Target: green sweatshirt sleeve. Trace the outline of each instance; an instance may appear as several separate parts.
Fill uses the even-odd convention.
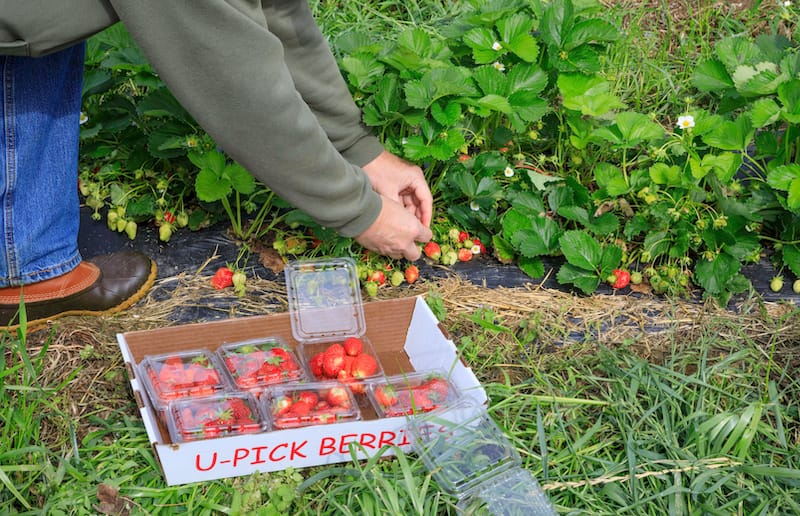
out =
[[[339,119],[352,121],[352,115],[329,108],[320,109],[331,137],[296,87],[285,59],[282,42],[272,33],[259,0],[110,0],[119,17],[161,78],[180,102],[228,154],[284,199],[307,213],[322,225],[333,228],[345,236],[356,236],[369,227],[380,212],[381,202],[363,171],[344,157],[337,146],[343,151],[370,140],[360,132],[354,137],[351,129],[336,129]],[[317,81],[316,98],[332,97],[325,106],[352,104],[349,93],[339,85]],[[276,10],[274,24],[291,26],[293,20],[280,20],[282,10]]]
[[[383,151],[383,147],[361,121],[361,112],[352,100],[346,83],[331,52],[330,47],[313,18],[307,2],[303,0],[264,0],[264,10],[269,30],[279,38],[284,47],[285,59],[296,88],[314,113],[335,147],[352,163],[362,166],[370,162]]]

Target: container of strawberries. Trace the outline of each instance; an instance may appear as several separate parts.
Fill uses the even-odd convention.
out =
[[[172,441],[176,443],[236,435],[262,432],[268,429],[268,421],[253,394],[248,392],[228,392],[197,399],[188,398],[176,400],[169,403],[167,413],[167,424]]]
[[[265,338],[224,344],[217,350],[217,354],[232,384],[238,389],[252,392],[257,395],[267,386],[291,382],[303,382],[308,379],[303,365],[293,350],[279,337],[267,337]]]
[[[189,351],[145,356],[139,365],[139,376],[151,401],[162,421],[166,423],[166,411],[169,403],[175,400],[190,398],[195,399],[207,397],[225,392],[230,389],[230,383],[214,355],[208,348]]]
[[[348,385],[337,381],[313,382],[303,384],[292,384],[278,385],[266,388],[260,398],[260,402],[263,410],[268,416],[271,427],[276,430],[318,425],[330,424],[361,419],[361,414],[353,394]]]
[[[449,380],[443,371],[432,370],[392,376],[368,382],[366,388],[367,396],[379,417],[390,417],[407,416],[434,411],[453,404],[460,398],[460,393],[455,385]]]
[[[365,380],[382,376],[383,372],[377,353],[365,335],[366,327],[359,282],[355,262],[349,258],[324,258],[289,263],[285,269],[290,318],[293,334],[300,344],[300,355],[306,366],[310,381],[338,381],[346,384],[356,395],[365,394]]]

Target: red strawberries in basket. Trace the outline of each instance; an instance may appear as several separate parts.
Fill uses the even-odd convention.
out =
[[[357,337],[350,337],[341,342],[337,342],[329,345],[323,350],[312,355],[309,361],[310,371],[317,380],[326,380],[335,379],[348,384],[354,393],[364,393],[363,384],[359,380],[373,376],[380,371],[380,367],[375,356],[366,349],[363,340]]]

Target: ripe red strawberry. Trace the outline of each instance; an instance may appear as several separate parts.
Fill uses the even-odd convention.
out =
[[[220,290],[229,287],[233,286],[233,271],[229,268],[227,266],[223,266],[218,269],[212,279],[211,282],[215,289]]]
[[[375,282],[379,286],[383,285],[386,281],[386,277],[384,272],[380,270],[373,270],[368,276],[368,281]]]
[[[471,250],[471,249],[464,248],[460,248],[457,255],[459,261],[464,261],[462,262],[470,261],[472,258],[473,254]]]
[[[280,397],[273,399],[271,403],[271,411],[274,416],[279,416],[285,414],[289,410],[292,405],[292,400],[287,396],[280,396]]]
[[[424,246],[423,251],[426,256],[434,260],[438,260],[441,256],[441,249],[438,243],[430,241]]]
[[[407,283],[412,284],[418,279],[419,275],[419,270],[417,266],[412,264],[407,267],[405,271],[405,278]]]
[[[320,352],[313,355],[309,363],[310,368],[313,375],[318,378],[322,376],[324,372],[323,369],[323,363],[324,353]]]
[[[294,402],[290,408],[288,414],[296,416],[305,416],[309,414],[313,405],[301,399]]]
[[[352,356],[356,356],[360,354],[363,350],[363,343],[361,339],[356,337],[348,337],[343,343],[343,347],[347,355]]]
[[[333,406],[346,407],[350,407],[351,404],[350,397],[345,387],[332,387],[328,392],[326,396],[326,400],[329,404]]]
[[[324,352],[325,354],[336,355],[340,355],[342,356],[346,354],[345,348],[344,348],[343,344],[339,343],[334,343],[327,347]]]
[[[362,353],[362,354],[355,358],[355,359],[350,372],[353,378],[365,378],[374,375],[378,370],[378,364],[375,358],[371,355]]]
[[[325,352],[322,359],[323,371],[324,376],[331,378],[336,378],[341,370],[343,369],[345,362],[345,355],[341,354]]]
[[[378,386],[374,391],[375,400],[383,407],[389,407],[397,403],[398,399],[394,388],[390,385]]]
[[[310,391],[303,391],[298,394],[299,401],[304,401],[313,407],[318,403],[319,399],[318,395],[314,392]]]
[[[463,243],[465,240],[469,239],[469,234],[465,231],[460,231],[458,235],[458,241],[459,243]]]
[[[421,390],[427,393],[429,398],[435,401],[441,401],[445,400],[448,394],[449,388],[447,381],[439,377],[432,377],[420,386],[420,390]]]

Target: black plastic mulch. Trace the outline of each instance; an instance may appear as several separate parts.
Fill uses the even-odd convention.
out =
[[[158,278],[165,278],[196,270],[209,261],[202,274],[212,275],[217,268],[235,260],[238,252],[237,244],[228,237],[226,224],[198,231],[177,231],[167,244],[159,241],[157,228],[151,224],[140,227],[136,238],[132,241],[124,234],[109,230],[104,221],[93,221],[89,210],[85,209],[81,213],[81,226],[79,236],[79,249],[85,259],[125,249],[143,252],[155,260],[158,266]],[[418,262],[421,277],[433,279],[456,275],[477,285],[489,288],[504,287],[510,288],[528,285],[539,285],[550,289],[572,292],[569,288],[558,284],[555,278],[561,262],[555,259],[545,263],[545,278],[532,279],[514,265],[502,264],[491,258],[482,258],[448,267],[434,265],[421,258]],[[786,274],[783,289],[777,293],[770,290],[770,281],[778,272],[767,258],[762,258],[761,263],[744,265],[742,272],[751,282],[756,293],[765,301],[789,301],[800,306],[800,296],[792,291],[793,274]],[[220,312],[220,301],[210,301],[206,311],[202,306],[193,307],[175,315],[177,319],[184,322],[214,319],[225,317]],[[248,274],[254,274],[260,278],[282,282],[284,275],[276,273],[260,264],[255,257],[251,257],[246,267]],[[614,294],[613,290],[607,284],[601,284],[597,291],[601,294]],[[733,310],[746,295],[738,295],[730,302],[729,309]],[[161,286],[164,291],[156,294],[165,297],[169,295],[169,286]],[[634,292],[629,294],[634,296],[641,295]],[[624,290],[616,294],[626,294]]]

